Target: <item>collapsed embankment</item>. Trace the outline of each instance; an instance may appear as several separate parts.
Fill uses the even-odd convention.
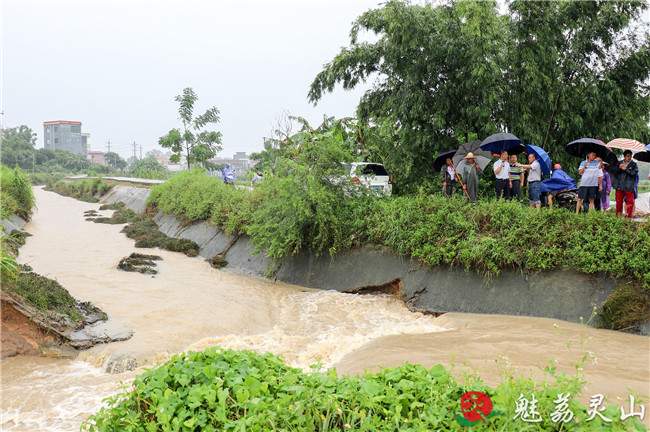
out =
[[[77,301],[56,281],[32,272],[30,267],[16,264],[12,257],[18,255],[18,249],[23,245],[28,234],[22,230],[28,222],[18,216],[13,216],[0,220],[3,231],[0,241],[4,250],[3,273],[0,296],[0,311],[1,345],[0,358],[10,357],[18,355],[45,355],[53,357],[74,357],[79,349],[87,349],[96,344],[129,339],[133,333],[128,330],[116,328],[108,323],[108,316],[98,308],[90,303]]]
[[[400,256],[385,247],[368,245],[332,256],[305,252],[277,261],[255,251],[250,239],[246,235],[232,236],[207,222],[184,223],[174,216],[156,212],[154,219],[161,232],[170,237],[192,240],[199,246],[199,255],[211,260],[216,256],[225,269],[244,274],[269,277],[285,282],[314,288],[347,292],[367,292],[375,290],[387,290],[397,294],[414,310],[432,313],[457,312],[492,313],[557,318],[573,322],[583,322],[598,325],[598,313],[619,282],[605,275],[590,275],[569,270],[528,273],[506,270],[489,280],[475,272],[443,266],[429,267],[412,258]],[[149,189],[116,185],[101,201],[107,203],[121,202],[136,213],[145,211]],[[647,335],[649,327],[646,322],[633,329]]]

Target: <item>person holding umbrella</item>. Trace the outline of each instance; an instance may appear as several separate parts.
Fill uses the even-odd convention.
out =
[[[620,216],[623,212],[623,204],[625,201],[626,207],[626,216],[632,219],[635,202],[635,184],[638,173],[638,167],[635,161],[632,160],[632,150],[626,150],[623,154],[624,158],[618,165],[613,167],[612,172],[614,179],[613,184],[616,191],[616,214]]]
[[[595,210],[595,201],[600,199],[600,192],[602,192],[602,185],[603,175],[601,167],[601,160],[597,159],[597,154],[593,151],[587,152],[587,158],[580,163],[578,171],[581,177],[578,187],[578,198],[576,206],[576,213],[578,213],[582,207],[585,212],[589,209]]]
[[[496,197],[497,199],[501,198],[508,199],[509,197],[510,169],[510,165],[508,161],[508,152],[504,149],[500,154],[500,159],[495,162],[493,166],[493,170],[495,174],[496,178]]]
[[[476,162],[474,154],[470,152],[464,157],[465,163],[460,174],[461,175],[462,187],[469,200],[473,203],[477,202],[478,187],[479,179],[478,175],[481,171],[480,167]]]
[[[536,208],[541,208],[541,187],[542,171],[540,163],[537,160],[535,153],[529,151],[528,158],[528,164],[517,164],[517,166],[529,171],[528,176],[528,193],[530,206]]]

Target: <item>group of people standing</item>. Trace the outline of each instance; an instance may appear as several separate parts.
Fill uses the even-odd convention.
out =
[[[594,210],[609,210],[611,188],[616,189],[616,215],[622,215],[625,206],[625,215],[630,218],[633,216],[638,178],[638,168],[630,150],[625,150],[623,159],[615,166],[611,167],[594,152],[588,153],[586,159],[580,163],[578,171],[580,178],[578,186],[578,199],[576,205],[576,212]],[[495,189],[497,199],[520,199],[524,187],[527,183],[529,204],[538,209],[542,203],[542,169],[533,152],[528,154],[526,164],[519,163],[517,155],[502,151],[492,167],[496,178]],[[443,193],[450,197],[460,185],[465,196],[472,202],[477,202],[479,178],[482,169],[476,161],[474,154],[470,152],[465,157],[465,164],[457,171],[451,158],[447,158],[445,165],[440,169],[443,182]],[[560,164],[555,164],[553,170],[561,170]]]
[[[507,151],[503,151],[497,161],[492,165],[496,178],[496,198],[511,199],[520,199],[526,180],[525,174],[527,171],[528,194],[531,205],[537,207],[541,207],[541,188],[542,172],[541,167],[534,154],[528,154],[528,164],[519,164],[517,154],[509,155]],[[450,197],[459,184],[463,192],[471,202],[476,202],[478,194],[479,175],[482,171],[480,165],[476,161],[474,154],[470,152],[465,157],[465,163],[460,172],[456,172],[451,158],[446,158],[446,163],[441,170],[441,175],[443,179],[443,192]]]

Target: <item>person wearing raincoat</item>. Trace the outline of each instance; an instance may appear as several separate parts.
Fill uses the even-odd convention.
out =
[[[462,185],[463,190],[470,201],[473,203],[477,202],[479,178],[478,176],[481,171],[481,167],[477,164],[473,153],[469,152],[464,158],[466,161],[461,173]]]

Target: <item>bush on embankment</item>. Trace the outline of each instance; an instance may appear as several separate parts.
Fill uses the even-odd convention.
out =
[[[13,215],[17,215],[26,220],[30,219],[35,203],[34,197],[29,179],[25,173],[18,167],[12,169],[2,165],[0,168],[0,218],[7,218]]]
[[[100,197],[106,193],[111,189],[112,185],[108,183],[100,178],[94,179],[66,180],[59,180],[52,184],[48,184],[46,189],[53,191],[62,195],[71,197],[88,202],[98,202]]]
[[[472,430],[527,430],[542,431],[571,430],[646,430],[636,417],[622,422],[617,407],[609,406],[602,414],[614,420],[608,426],[598,417],[587,423],[587,408],[576,400],[582,387],[582,381],[576,377],[556,376],[553,382],[534,383],[530,380],[507,377],[497,388],[491,388],[472,378],[464,385],[460,384],[439,364],[428,369],[418,365],[407,365],[361,376],[338,377],[334,371],[308,373],[287,366],[276,356],[216,349],[177,355],[163,365],[145,372],[135,379],[132,389],[110,399],[108,405],[88,420],[81,429],[91,431],[143,431],[166,430],[193,431],[262,431],[273,430],[296,431],[393,431],[462,430],[457,417],[462,419],[459,400],[466,391],[481,391],[488,394],[494,405],[494,415],[473,424]],[[526,423],[514,417],[519,395],[529,399],[534,395],[542,422]],[[571,422],[561,424],[552,422],[551,415],[556,406],[555,400],[561,392],[571,394],[568,406],[575,416]]]
[[[296,253],[303,249],[334,254],[367,242],[388,246],[397,253],[412,256],[431,266],[443,265],[462,266],[492,276],[505,269],[532,271],[568,268],[589,274],[604,273],[617,278],[630,278],[650,288],[650,224],[631,222],[608,213],[596,212],[578,215],[563,209],[533,209],[514,202],[489,200],[472,205],[461,198],[448,199],[439,195],[422,194],[378,199],[367,195],[347,196],[339,189],[295,170],[294,175],[268,177],[251,192],[234,188],[199,171],[181,173],[152,189],[148,204],[186,221],[208,220],[227,231],[248,234],[258,249],[277,259]]]

